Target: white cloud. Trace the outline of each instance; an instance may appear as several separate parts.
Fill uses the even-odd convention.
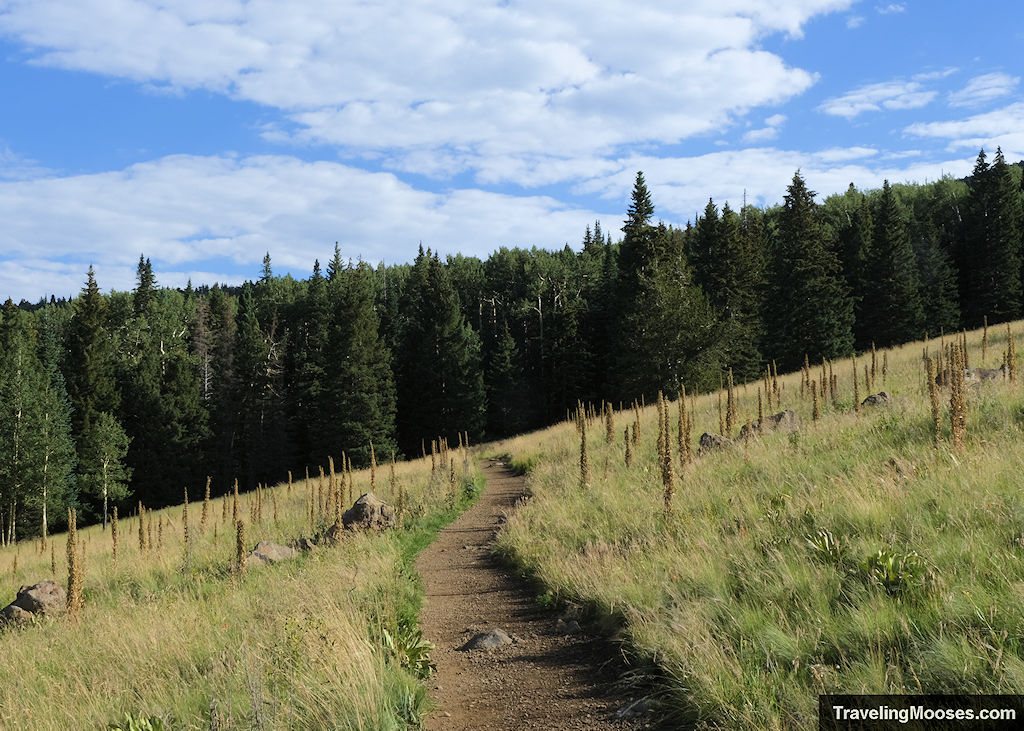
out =
[[[860,27],[864,23],[865,19],[863,16],[857,15],[852,15],[847,18],[846,25],[847,29],[855,29]]]
[[[0,253],[0,298],[36,300],[45,294],[72,295],[80,290],[88,264],[95,264],[100,288],[127,290],[134,286],[135,265],[141,252],[153,260],[161,284],[183,286],[190,277],[194,283],[239,282],[244,276],[257,277],[264,252],[270,252],[275,272],[307,276],[314,258],[327,259],[336,240],[344,256],[391,262],[410,260],[419,242],[436,250],[485,257],[500,246],[559,248],[566,243],[577,245],[584,226],[598,218],[616,236],[637,171],[643,169],[660,219],[680,226],[702,209],[709,197],[738,209],[746,191],[748,202],[769,206],[780,202],[795,170],[801,169],[809,186],[821,196],[843,191],[851,181],[861,188],[879,187],[884,178],[893,181],[938,179],[943,173],[968,174],[973,154],[942,161],[904,161],[869,147],[831,148],[813,152],[754,147],[689,157],[665,158],[641,155],[595,160],[589,175],[583,167],[570,172],[580,179],[574,193],[604,197],[602,205],[573,206],[545,196],[513,196],[461,188],[441,194],[418,190],[388,173],[372,173],[337,163],[305,162],[289,156],[229,157],[171,156],[110,173],[0,182]]]
[[[828,99],[818,109],[830,115],[841,116],[851,119],[865,112],[886,109],[900,110],[919,108],[929,104],[937,95],[936,91],[926,89],[918,80],[892,80],[892,81],[869,84],[849,92],[841,96]]]
[[[237,158],[178,155],[107,173],[0,183],[0,250],[7,261],[0,261],[0,299],[37,299],[43,292],[66,296],[79,290],[89,263],[95,263],[101,288],[131,289],[139,253],[152,258],[162,283],[182,286],[190,275],[195,282],[238,281],[240,277],[215,273],[239,266],[257,276],[262,255],[270,251],[276,272],[309,273],[314,258],[326,259],[337,240],[345,256],[362,257],[370,261],[407,261],[414,255],[417,241],[444,252],[486,255],[501,245],[558,247],[579,241],[583,225],[603,215],[541,196],[513,196],[463,189],[438,194],[417,190],[388,173],[371,173],[337,163],[305,162],[285,155]]]
[[[1020,81],[1020,78],[997,72],[971,78],[963,89],[949,94],[949,101],[951,107],[964,107],[977,106],[1012,93]]]
[[[950,150],[967,149],[977,150],[982,147],[992,150],[1000,146],[1008,159],[1018,159],[1024,157],[1024,103],[1018,102],[1002,108],[960,120],[938,122],[916,123],[904,128],[906,133],[920,137],[946,139]]]
[[[744,134],[742,138],[745,143],[754,144],[772,140],[778,136],[782,124],[786,121],[787,117],[781,114],[775,114],[764,120],[766,126],[762,128],[751,130]]]
[[[894,182],[936,180],[944,174],[967,175],[974,159],[968,157],[947,159],[942,161],[920,161],[905,165],[894,164],[891,160],[883,161],[872,148],[830,149],[814,152],[803,152],[763,147],[717,152],[687,158],[664,158],[636,156],[620,160],[620,171],[595,180],[581,187],[615,201],[624,211],[637,169],[643,170],[658,216],[670,223],[681,225],[703,209],[710,195],[720,207],[727,201],[736,210],[742,205],[744,190],[749,204],[772,205],[780,203],[795,171],[799,168],[809,187],[822,197],[844,191],[851,181],[860,188],[880,188],[884,179]]]
[[[853,0],[701,0],[674,7],[663,3],[607,0],[598,6],[578,0],[535,0],[497,5],[459,0],[431,2],[325,3],[318,0],[291,0],[286,9],[271,0],[167,3],[156,0],[8,0],[0,13],[0,32],[28,46],[34,63],[103,74],[170,89],[205,89],[279,110],[285,116],[266,128],[269,139],[334,144],[350,155],[383,154],[396,169],[436,176],[472,170],[493,179],[496,159],[519,158],[515,167],[526,181],[538,175],[532,162],[605,154],[624,145],[674,142],[728,126],[757,107],[779,104],[805,91],[817,77],[760,48],[760,39],[776,31],[796,36],[814,15],[848,8]]]
[[[906,5],[902,3],[891,3],[886,5],[879,5],[875,8],[879,14],[885,15],[902,13],[906,11]]]

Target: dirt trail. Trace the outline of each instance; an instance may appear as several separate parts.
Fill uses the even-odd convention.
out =
[[[631,729],[644,727],[641,722],[616,719],[616,712],[632,701],[611,687],[620,664],[610,643],[587,632],[586,625],[577,633],[566,634],[568,627],[556,613],[539,606],[527,585],[492,556],[489,550],[505,513],[510,512],[527,487],[524,480],[496,461],[483,465],[488,487],[476,504],[440,533],[439,539],[420,554],[416,566],[424,580],[426,595],[421,620],[425,636],[437,646],[432,655],[438,672],[427,681],[438,708],[427,721],[426,729],[447,731],[457,729]],[[501,627],[515,642],[488,650],[459,650],[475,634]]]

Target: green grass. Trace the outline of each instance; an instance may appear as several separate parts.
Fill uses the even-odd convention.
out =
[[[137,519],[121,520],[119,562],[113,566],[109,533],[96,526],[79,531],[85,546],[85,607],[77,619],[58,617],[0,633],[0,650],[12,671],[0,688],[0,727],[35,729],[98,728],[162,721],[167,729],[260,728],[397,729],[417,726],[428,701],[421,678],[429,663],[415,623],[423,593],[411,565],[416,553],[477,496],[482,478],[473,470],[460,478],[461,492],[454,501],[446,495],[447,481],[430,479],[429,460],[399,466],[399,478],[408,497],[410,511],[402,529],[378,535],[352,534],[334,548],[322,548],[280,565],[252,568],[239,576],[231,570],[235,537],[229,519],[223,523],[220,499],[213,502],[211,524],[202,536],[198,530],[201,502],[189,505],[191,548],[185,551],[180,506],[153,515],[155,543],[158,518],[166,521],[163,550],[139,551]],[[246,526],[248,548],[261,539],[282,542],[321,530],[330,518],[308,519],[309,484],[298,482],[289,493],[284,484],[273,488],[279,502],[279,522],[273,523],[271,493],[264,494],[263,523]],[[35,543],[0,551],[0,566],[10,566],[20,550],[17,573],[8,569],[0,583],[13,600],[15,587],[50,577],[50,552],[40,553]],[[377,493],[391,502],[385,469],[378,471]],[[64,572],[64,536],[54,536],[59,573]],[[368,487],[368,475],[357,472],[355,496]],[[240,514],[248,524],[250,496],[243,496]]]
[[[891,406],[853,413],[850,361],[835,364],[842,394],[838,404],[823,406],[823,420],[812,425],[810,397],[801,400],[797,374],[784,377],[783,407],[797,410],[803,423],[797,435],[772,434],[699,459],[678,477],[671,516],[664,516],[656,447],[657,425],[654,408],[644,411],[641,443],[631,469],[625,468],[621,439],[607,446],[601,428],[588,429],[592,486],[581,491],[578,476],[579,434],[568,424],[491,447],[531,466],[532,499],[508,521],[498,548],[536,578],[557,599],[581,603],[621,624],[632,651],[658,666],[665,712],[673,722],[694,721],[708,728],[802,729],[816,724],[818,693],[1016,693],[1024,679],[1024,493],[1018,480],[1024,469],[1023,396],[1017,386],[996,381],[969,388],[968,447],[960,454],[950,453],[947,415],[943,445],[934,447],[921,355],[922,342],[889,352],[889,373],[868,391],[861,380],[861,398],[884,389],[896,396]],[[693,440],[703,431],[717,431],[716,395],[698,397]],[[756,417],[757,383],[740,392],[739,422]],[[990,336],[989,367],[997,367],[1002,338]],[[972,333],[972,361],[980,360],[980,333]],[[615,417],[619,431],[633,419],[623,412]]]

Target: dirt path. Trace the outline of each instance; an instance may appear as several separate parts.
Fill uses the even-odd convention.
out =
[[[437,646],[432,655],[438,671],[428,682],[438,708],[427,721],[427,730],[475,729],[631,729],[643,727],[641,723],[616,718],[616,712],[631,702],[609,685],[616,679],[617,665],[615,651],[609,643],[582,630],[566,635],[567,625],[555,612],[541,608],[525,583],[493,557],[489,550],[504,514],[512,510],[517,499],[525,493],[526,481],[495,461],[483,465],[488,487],[476,504],[440,533],[438,540],[422,552],[416,563],[425,583],[426,597],[421,616],[425,636]],[[475,634],[496,628],[502,628],[515,641],[489,650],[459,650]]]

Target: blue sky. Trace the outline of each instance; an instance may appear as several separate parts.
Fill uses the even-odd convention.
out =
[[[637,169],[644,171],[660,219],[681,226],[708,202],[777,204],[797,167],[821,196],[844,189],[967,174],[980,147],[1001,147],[1010,161],[1024,158],[1024,102],[1020,102],[1024,9],[1018,1],[691,0],[685,3],[613,0],[333,2],[316,0],[0,0],[0,221],[0,300],[75,295],[92,263],[102,289],[131,289],[139,254],[151,258],[160,284],[236,282],[255,277],[268,250],[276,272],[308,277],[314,259],[329,259],[336,241],[346,257],[392,262],[409,261],[420,242],[442,252],[486,255],[501,246],[577,247],[586,225],[596,220],[617,235]]]

